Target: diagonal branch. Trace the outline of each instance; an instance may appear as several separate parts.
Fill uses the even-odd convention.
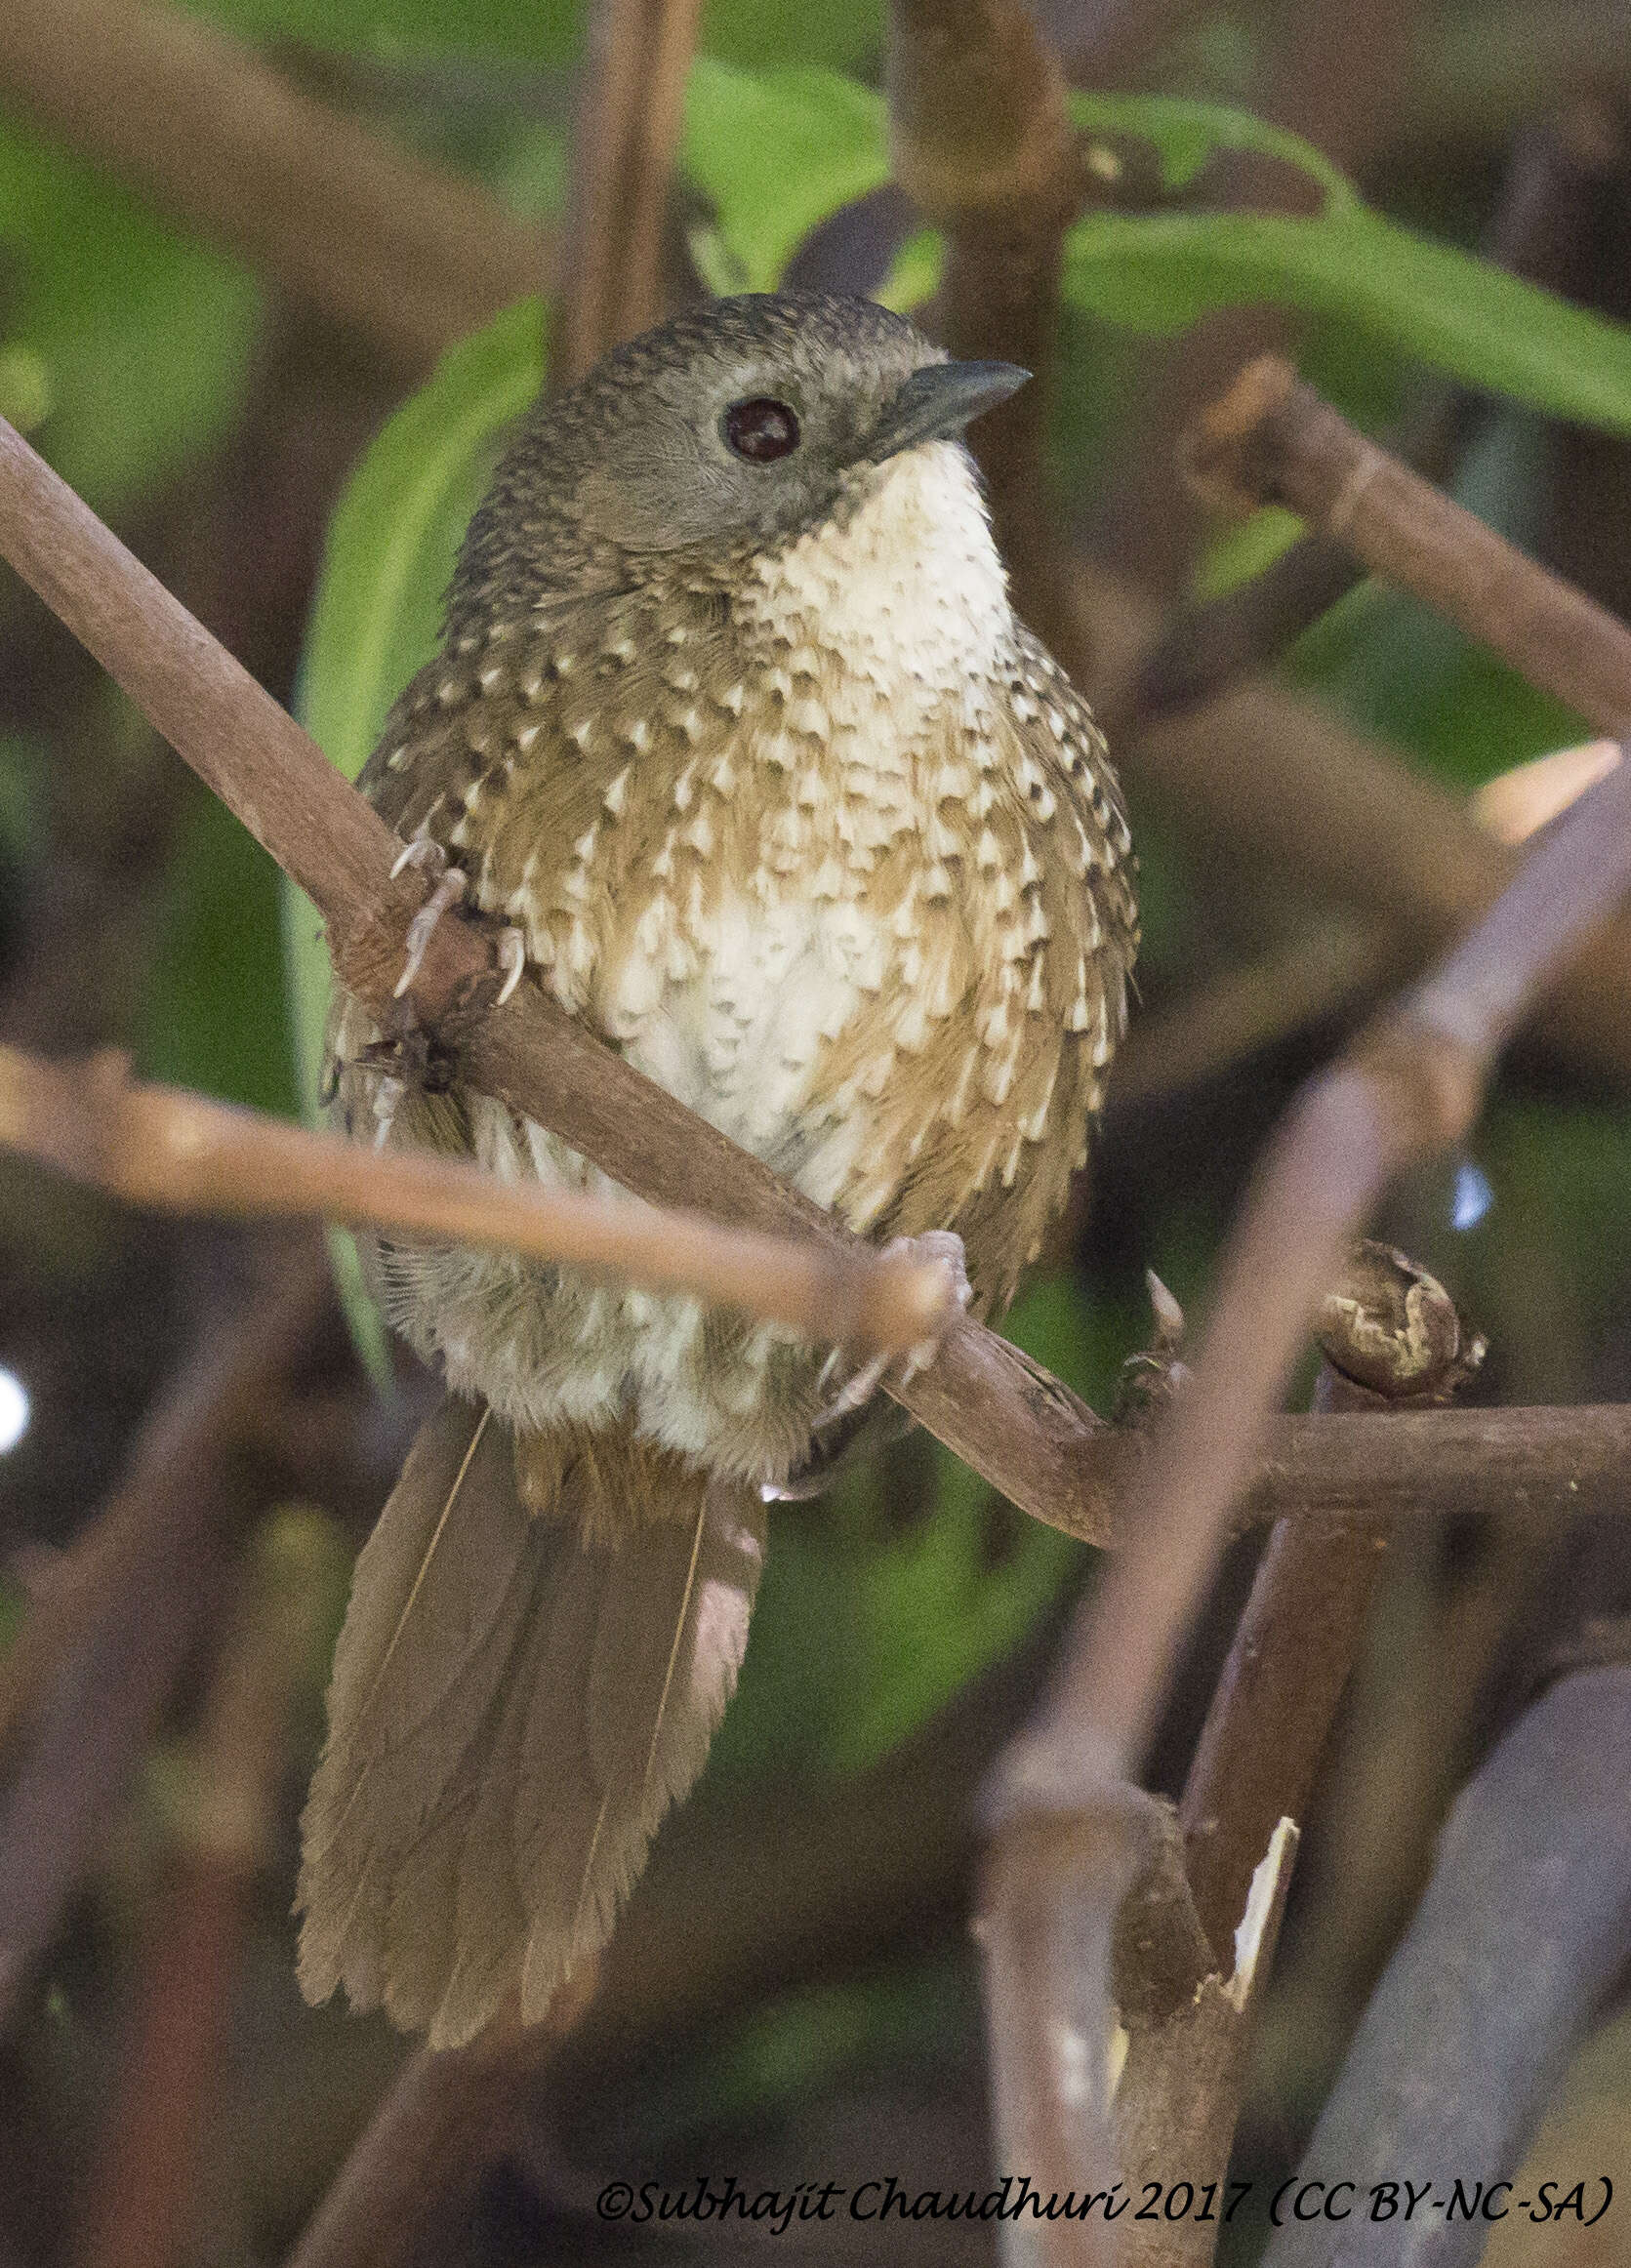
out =
[[[1289,507],[1316,529],[1338,537],[1369,569],[1409,589],[1538,686],[1574,708],[1605,733],[1619,738],[1631,722],[1631,629],[1582,592],[1546,570],[1406,465],[1354,428],[1278,357],[1264,357],[1251,364],[1200,421],[1185,446],[1193,486],[1204,500],[1240,515],[1269,502]]]
[[[1395,1173],[1461,1137],[1473,1119],[1490,1065],[1533,992],[1631,886],[1631,771],[1623,764],[1569,809],[1490,912],[1422,984],[1303,1092],[1268,1151],[1229,1242],[1211,1326],[1189,1392],[1136,1481],[1125,1510],[1130,1544],[1118,1557],[1080,1634],[1048,1729],[1118,1777],[1136,1767],[1177,1641],[1214,1563],[1228,1504],[1246,1482],[1265,1422],[1350,1235]]]

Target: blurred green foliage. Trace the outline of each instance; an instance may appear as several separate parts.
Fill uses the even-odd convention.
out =
[[[574,61],[582,40],[584,0],[462,0],[454,17],[443,0],[189,0],[190,12],[244,36],[386,59],[443,60],[449,55],[558,69]],[[809,7],[791,0],[707,0],[701,44],[711,54],[753,64],[797,60],[855,67],[869,65],[881,47],[882,0],[847,0],[843,6]]]
[[[0,379],[58,470],[104,515],[118,512],[221,442],[241,408],[261,299],[253,280],[224,258],[177,234],[126,195],[16,126],[0,119],[0,274],[3,278]]]

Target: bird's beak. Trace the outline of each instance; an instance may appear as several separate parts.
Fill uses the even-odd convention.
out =
[[[901,451],[932,440],[956,437],[974,419],[1005,399],[1030,379],[1029,371],[1000,361],[951,361],[922,366],[908,378],[885,408],[868,445],[867,455],[878,463]]]

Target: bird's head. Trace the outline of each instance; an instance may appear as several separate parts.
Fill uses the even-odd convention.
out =
[[[531,604],[553,593],[636,586],[692,559],[714,564],[775,549],[834,514],[855,507],[904,451],[958,439],[968,422],[1011,393],[1028,375],[1011,364],[951,361],[905,318],[863,299],[781,293],[724,299],[660,326],[611,353],[577,386],[524,421],[466,539],[452,607]]]

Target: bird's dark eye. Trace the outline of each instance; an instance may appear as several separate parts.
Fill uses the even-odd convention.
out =
[[[754,464],[771,463],[790,454],[798,446],[800,435],[799,422],[791,405],[771,397],[751,397],[729,404],[721,418],[721,432],[728,447],[738,456]]]

